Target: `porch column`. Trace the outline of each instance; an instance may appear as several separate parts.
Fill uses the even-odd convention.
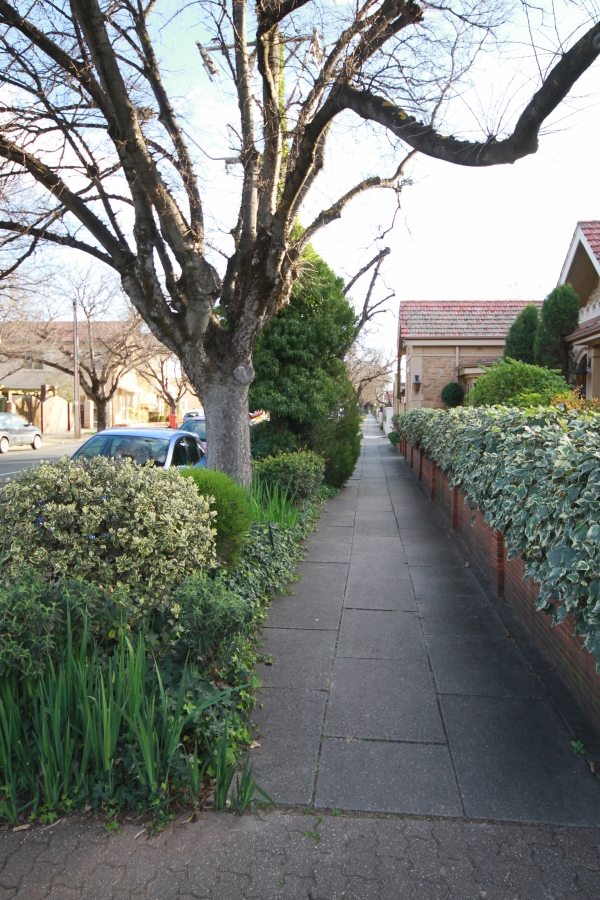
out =
[[[588,379],[588,388],[587,397],[600,398],[600,346],[592,346],[588,348],[588,360],[591,360],[591,370]]]

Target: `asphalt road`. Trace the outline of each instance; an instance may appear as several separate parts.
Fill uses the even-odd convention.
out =
[[[28,445],[11,448],[7,453],[0,456],[0,483],[25,468],[36,465],[43,461],[54,460],[71,455],[74,451],[90,434],[86,434],[80,441],[71,437],[61,436],[55,437],[49,436],[44,439],[42,446],[38,451],[34,450]]]

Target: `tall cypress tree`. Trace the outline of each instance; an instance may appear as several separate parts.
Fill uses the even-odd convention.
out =
[[[534,304],[529,304],[521,310],[510,327],[506,339],[504,351],[504,359],[512,359],[534,365],[534,343],[539,321],[538,307]]]
[[[577,328],[579,319],[579,297],[570,284],[557,286],[544,300],[534,344],[534,356],[536,365],[560,370],[565,380],[570,381],[573,373],[572,351],[565,338]]]

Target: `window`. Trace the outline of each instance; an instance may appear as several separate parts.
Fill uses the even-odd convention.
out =
[[[181,438],[177,440],[174,449],[171,465],[179,467],[188,465],[188,454],[187,439]]]
[[[196,440],[192,437],[189,438],[185,439],[187,443],[188,447],[188,456],[189,464],[193,466],[200,462],[201,458],[201,454]]]

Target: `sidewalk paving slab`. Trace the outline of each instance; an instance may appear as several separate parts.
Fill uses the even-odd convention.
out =
[[[352,811],[447,816],[460,816],[462,812],[449,753],[445,746],[431,743],[403,743],[374,741],[327,739],[323,744],[320,760],[315,805],[317,809],[339,808]]]

